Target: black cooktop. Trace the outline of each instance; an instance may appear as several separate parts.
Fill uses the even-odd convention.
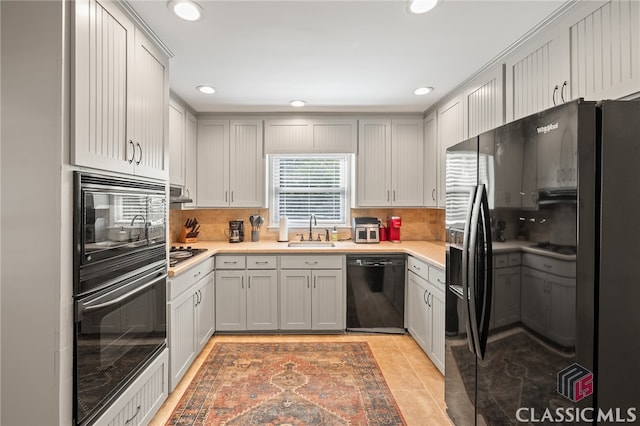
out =
[[[190,247],[192,246],[171,246],[169,256],[169,266],[171,267],[175,266],[181,262],[187,260],[192,257],[203,252],[207,251],[207,249],[195,248]]]
[[[533,246],[533,247],[559,254],[564,255],[577,255],[577,250],[576,246],[570,245],[561,245],[555,244],[548,242],[540,242]]]

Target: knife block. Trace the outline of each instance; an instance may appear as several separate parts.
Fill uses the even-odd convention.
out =
[[[188,228],[183,227],[181,232],[178,238],[178,241],[182,243],[196,243],[197,241],[197,236],[200,232],[193,232]]]

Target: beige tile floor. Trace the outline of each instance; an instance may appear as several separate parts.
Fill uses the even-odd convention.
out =
[[[155,426],[164,425],[199,368],[214,345],[218,342],[284,342],[288,341],[313,342],[321,341],[326,342],[361,341],[367,342],[408,425],[435,425],[451,425],[446,414],[444,399],[444,378],[412,338],[407,335],[363,335],[349,334],[347,335],[258,335],[244,336],[216,335],[208,343],[174,391],[169,396],[149,425]]]

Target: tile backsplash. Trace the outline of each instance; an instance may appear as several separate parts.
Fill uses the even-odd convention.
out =
[[[225,234],[230,220],[243,219],[245,226],[245,242],[250,240],[250,228],[249,215],[262,215],[266,220],[260,231],[260,240],[278,240],[278,228],[269,229],[269,210],[264,208],[247,208],[245,209],[212,209],[170,210],[170,238],[172,242],[176,241],[187,218],[196,218],[201,225],[198,239],[206,241],[223,241],[229,238]],[[392,209],[351,209],[351,217],[360,217],[369,216],[378,217],[386,226],[386,217],[391,216],[398,216],[402,217],[401,240],[433,240],[444,241],[444,231],[445,211],[441,209],[417,208],[394,208]],[[341,228],[338,237],[342,239],[351,237],[351,229]],[[296,239],[296,233],[304,231],[301,229],[289,229],[289,240]]]

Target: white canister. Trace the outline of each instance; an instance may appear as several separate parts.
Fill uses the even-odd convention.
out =
[[[288,236],[288,220],[286,216],[281,216],[279,220],[279,236],[278,241],[282,242],[286,242],[289,241]]]

